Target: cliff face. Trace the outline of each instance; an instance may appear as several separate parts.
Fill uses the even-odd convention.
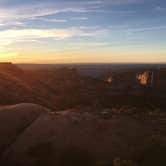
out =
[[[0,104],[14,104],[22,102],[33,102],[33,97],[31,89],[27,83],[25,81],[21,79],[24,74],[24,71],[19,68],[15,65],[11,63],[0,63]]]
[[[153,87],[157,84],[159,77],[160,72],[156,70],[152,70],[142,71],[140,73],[139,69],[138,71],[132,71],[124,72],[122,71],[113,73],[108,76],[107,75],[106,82],[107,82],[113,86],[129,86],[133,86],[133,87],[139,84],[145,86],[149,86]]]
[[[107,85],[104,81],[102,82],[92,78],[79,75],[75,69],[68,69],[64,68],[58,69],[31,70],[29,71],[23,70],[12,64],[9,63],[0,65],[0,104],[15,104],[23,102],[27,102],[39,104],[54,110],[58,110],[70,108],[75,107],[82,105],[94,105],[104,102],[104,98],[106,98],[105,93],[107,90]],[[103,99],[99,98],[103,95]]]
[[[12,74],[13,75],[18,75],[23,73],[23,70],[18,67],[15,65],[9,62],[4,63],[6,62],[2,63],[1,61],[0,66],[0,73]]]
[[[146,71],[140,74],[136,74],[138,75],[136,76],[140,83],[140,84],[148,86],[152,86],[154,82],[154,75],[153,71]]]
[[[157,70],[148,70],[141,73],[137,74],[136,78],[139,80],[140,84],[145,86],[150,87],[157,90],[163,90],[166,88],[163,86],[166,82],[166,71],[164,70],[159,70],[155,69]]]
[[[4,63],[0,65],[0,104],[4,105],[9,104],[15,104],[25,102],[39,104],[51,109],[56,110],[63,110],[65,109],[83,106],[104,107],[112,107],[112,105],[128,105],[133,104],[139,105],[146,104],[143,97],[145,88],[140,85],[149,86],[153,86],[155,90],[154,96],[158,96],[160,102],[161,92],[162,96],[166,97],[166,90],[165,86],[166,80],[166,72],[164,69],[162,72],[150,71],[140,72],[140,70],[131,70],[121,71],[117,70],[110,73],[103,79],[98,79],[80,75],[77,70],[68,68],[55,69],[33,70],[23,70],[14,65],[10,63]]]

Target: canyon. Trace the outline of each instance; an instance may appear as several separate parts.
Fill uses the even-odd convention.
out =
[[[166,90],[165,86],[166,80],[166,69],[148,69],[142,68],[108,69],[98,75],[93,73],[94,77],[86,74],[76,68],[70,67],[32,68],[24,68],[11,63],[0,63],[0,131],[1,135],[0,140],[0,165],[11,166],[52,166],[56,165],[61,166],[81,166],[85,165],[90,166],[116,166],[117,162],[121,166],[128,164],[133,166],[138,165],[143,166],[152,165],[150,166],[165,165],[166,141],[166,115],[165,108]]]

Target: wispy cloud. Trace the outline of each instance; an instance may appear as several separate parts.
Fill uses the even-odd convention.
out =
[[[4,8],[6,7],[0,7],[0,24],[3,25],[21,25],[21,23],[21,22],[26,21],[28,20],[26,19],[37,19],[35,18],[41,19],[41,17],[49,16],[50,15],[54,15],[60,13],[72,12],[77,13],[82,13],[87,11],[89,9],[86,9],[80,6],[72,7],[74,6],[59,6],[54,3],[45,3],[41,4],[34,4],[23,6],[10,7]],[[66,20],[64,19],[48,19],[42,18],[43,21],[54,22],[66,22]],[[18,24],[19,22],[20,24]]]
[[[93,37],[106,35],[106,33],[109,33],[109,30],[105,29],[93,29],[86,27],[87,28],[79,27],[80,28],[72,27],[74,28],[60,29],[18,29],[6,30],[0,31],[0,37],[1,35],[0,42],[0,46],[8,45],[13,43],[25,41],[33,41],[45,39],[62,40],[74,37]]]
[[[27,6],[27,7],[11,9],[0,9],[0,19],[6,20],[17,19],[24,19],[28,18],[39,17],[51,15],[59,13],[68,12],[84,12],[85,10],[86,9],[76,8],[65,8],[59,9],[52,6],[48,7],[42,6],[35,6],[37,7],[31,6]]]
[[[166,11],[166,8],[160,6],[156,6],[154,9],[157,11],[162,12],[162,11]]]
[[[85,21],[89,19],[86,17],[74,17],[69,20],[72,20],[81,21]]]
[[[13,20],[6,21],[0,20],[0,26],[11,26],[20,27],[24,27],[25,25],[26,24],[20,21],[11,21]]]
[[[141,3],[144,1],[142,0],[85,0],[86,3],[91,5],[95,5],[95,4],[99,5],[103,4],[108,5],[106,4],[114,5],[118,5],[133,4]]]
[[[132,4],[136,4],[144,2],[144,0],[115,0],[117,1],[113,0],[103,0],[103,3],[105,3],[113,5],[123,5]]]
[[[0,24],[12,22],[16,22],[28,19],[30,18],[43,17],[50,15],[54,15],[59,13],[63,13],[70,12],[77,13],[96,12],[110,12],[114,13],[114,11],[110,10],[101,10],[100,7],[111,5],[120,5],[133,3],[137,3],[141,1],[135,0],[115,0],[117,1],[111,0],[86,0],[84,1],[80,1],[77,3],[73,1],[52,2],[50,1],[42,3],[38,2],[39,3],[31,3],[24,5],[20,5],[5,7],[0,6]],[[44,21],[61,22],[65,22],[65,20],[57,19],[53,19],[55,20],[46,20]],[[125,13],[123,11],[116,11],[116,13],[121,12]]]
[[[35,18],[31,18],[28,20],[32,20],[37,21],[35,20],[47,22],[58,23],[64,23],[69,21],[66,19],[55,19],[40,17],[33,17]]]
[[[19,29],[15,30],[8,30],[0,31],[0,37],[1,35],[0,42],[1,40],[3,44],[4,43],[9,44],[13,42],[24,41],[32,40],[34,39],[38,39],[51,38],[59,40],[62,39],[69,38],[78,34],[80,33],[82,33],[77,30],[72,29],[74,30],[52,29],[45,30],[39,29],[25,29],[17,30]]]
[[[34,18],[30,18],[29,20],[32,20],[36,21],[36,20],[45,22],[58,23],[64,23],[68,22],[72,20],[73,21],[85,21],[89,19],[86,17],[74,17],[66,19],[57,19],[53,18],[55,19],[50,18],[40,17],[32,17]]]
[[[166,26],[153,26],[149,27],[145,27],[141,28],[142,27],[138,28],[133,28],[123,29],[128,31],[131,32],[138,32],[151,31],[165,30],[166,30]]]

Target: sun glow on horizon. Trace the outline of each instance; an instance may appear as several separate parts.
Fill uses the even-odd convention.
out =
[[[42,55],[39,53],[28,55],[19,55],[18,53],[14,53],[10,52],[9,53],[5,53],[1,54],[0,52],[0,61],[3,62],[23,63],[32,63],[41,64],[45,63],[49,64],[58,63],[136,63],[134,62],[143,63],[165,63],[166,61],[164,54],[162,55],[158,55],[156,56],[157,53],[120,53],[102,54],[102,57],[100,53],[99,54],[95,53],[83,53],[83,52],[76,56],[75,57],[75,53],[69,54],[70,53],[63,54],[49,53],[49,52]]]

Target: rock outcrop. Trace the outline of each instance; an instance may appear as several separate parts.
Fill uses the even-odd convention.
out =
[[[157,74],[158,76],[158,71],[148,70],[150,71],[146,71],[142,73],[138,74],[137,73],[137,78],[140,82],[140,84],[141,84],[148,87],[152,87],[152,88],[156,86],[154,85],[156,85],[158,80],[156,79],[158,79]]]
[[[0,141],[1,152],[0,165],[11,166],[37,166],[41,165],[54,166],[54,165],[63,166],[69,165],[70,166],[84,166],[82,165],[96,166],[96,163],[102,161],[111,161],[113,158],[118,157],[128,159],[138,157],[145,145],[145,140],[151,136],[159,133],[164,136],[165,132],[163,122],[159,117],[150,117],[147,115],[135,114],[136,118],[131,114],[127,114],[111,112],[112,116],[105,118],[99,114],[77,110],[69,110],[62,112],[52,113],[41,106],[29,104],[21,104],[21,105],[2,107],[0,113],[1,120],[0,121],[1,143]],[[163,119],[166,116],[162,116]]]
[[[31,125],[45,109],[40,106],[33,104],[17,104],[19,105],[5,106],[1,106],[0,109],[0,131],[1,135],[0,140],[0,154],[1,154],[15,142],[19,136],[23,133],[25,129]]]

